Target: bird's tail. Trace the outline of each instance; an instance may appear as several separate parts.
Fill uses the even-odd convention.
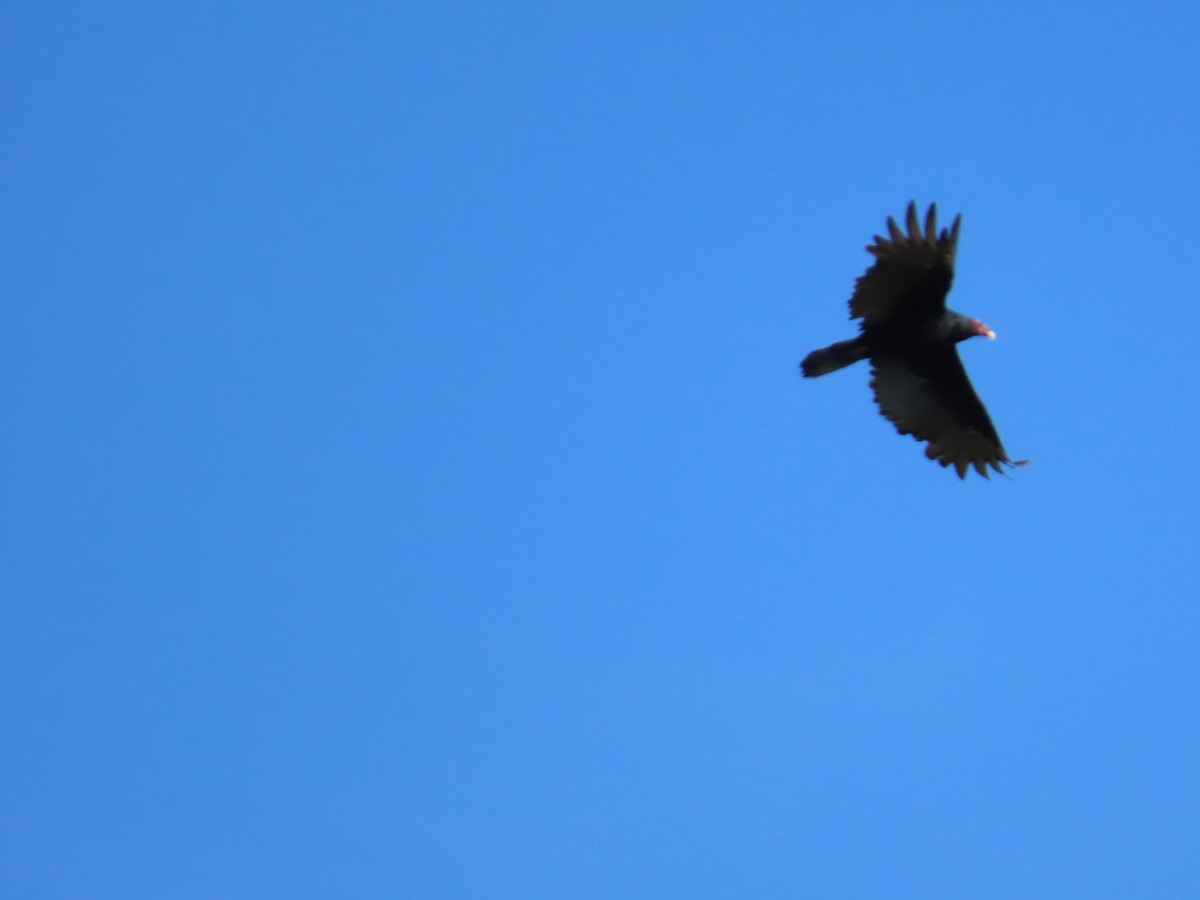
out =
[[[834,343],[827,347],[813,351],[801,363],[802,374],[807,377],[816,377],[830,373],[865,358],[869,355],[866,347],[861,337]]]

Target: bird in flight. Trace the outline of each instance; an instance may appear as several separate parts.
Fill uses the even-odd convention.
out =
[[[959,342],[978,335],[994,340],[995,333],[980,321],[946,308],[945,302],[952,283],[961,218],[961,213],[949,228],[938,231],[936,204],[930,204],[922,229],[915,202],[909,202],[906,215],[907,234],[890,216],[887,222],[888,237],[877,235],[867,250],[876,262],[857,280],[849,304],[851,319],[860,319],[860,335],[811,352],[800,364],[804,377],[819,377],[864,359],[870,359],[874,397],[882,414],[894,424],[898,432],[927,443],[926,456],[944,467],[953,466],[961,479],[972,467],[986,478],[990,468],[1003,473],[1003,466],[1021,466],[1028,461],[1011,461],[985,408],[971,384],[955,347]]]

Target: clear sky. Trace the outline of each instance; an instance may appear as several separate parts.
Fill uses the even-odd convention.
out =
[[[9,3],[0,17],[3,460],[0,863],[8,897],[665,898],[1200,897],[1200,554],[1197,550],[1197,179],[1200,12],[1194,3],[439,3]],[[808,350],[854,333],[845,305],[871,237],[912,198],[964,216],[952,306],[989,323],[1000,337],[960,348],[1011,455],[1032,461],[1010,478],[958,480],[876,414],[863,365],[810,382],[796,368]]]

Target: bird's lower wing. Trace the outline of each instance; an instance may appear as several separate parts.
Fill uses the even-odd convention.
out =
[[[876,401],[883,415],[893,423],[901,434],[912,434],[917,440],[928,442],[925,456],[939,462],[943,467],[954,466],[961,479],[972,466],[982,475],[989,477],[989,468],[1002,472],[1002,464],[1011,464],[985,408],[979,399],[954,348],[949,348],[943,353],[927,355],[917,361],[896,357],[872,357],[872,387]]]

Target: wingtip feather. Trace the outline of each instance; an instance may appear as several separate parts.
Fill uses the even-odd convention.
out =
[[[922,236],[921,229],[917,213],[916,205],[915,201],[910,201],[906,213],[906,222],[909,235],[913,240],[919,240]]]

